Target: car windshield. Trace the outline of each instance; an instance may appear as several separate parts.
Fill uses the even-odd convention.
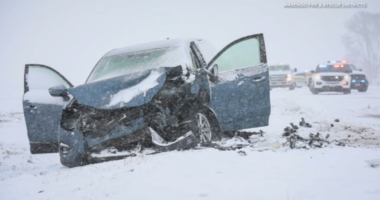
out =
[[[351,71],[352,69],[348,66],[350,65],[340,64],[332,64],[330,65],[319,65],[316,70],[317,73],[324,72],[341,72],[346,73],[347,71]]]
[[[290,69],[289,65],[272,65],[274,66],[269,66],[269,70],[272,71],[289,71]]]
[[[135,72],[142,71],[155,68],[164,67],[174,67],[183,64],[184,59],[184,54],[180,47],[169,47],[165,48],[153,49],[135,52],[132,52],[104,57],[98,62],[93,71],[90,75],[87,82],[92,82],[102,80]]]
[[[349,65],[345,65],[347,66],[353,71],[357,71],[357,69],[354,65],[350,64]]]
[[[294,75],[296,76],[305,76],[305,73],[298,73],[296,74]]]

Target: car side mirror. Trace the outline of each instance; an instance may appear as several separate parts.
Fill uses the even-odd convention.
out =
[[[297,68],[294,68],[294,72],[297,72]]]
[[[70,100],[70,97],[69,99],[67,88],[63,85],[59,85],[57,86],[56,86],[49,88],[49,92],[51,96],[56,97],[61,97],[66,101]]]

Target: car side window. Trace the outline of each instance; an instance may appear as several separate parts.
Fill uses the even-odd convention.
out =
[[[231,46],[217,57],[210,66],[217,64],[220,72],[233,70],[243,68],[251,67],[259,65],[261,63],[260,58],[261,57],[260,52],[260,45],[258,39],[252,38],[234,44]]]
[[[30,91],[31,89],[38,90],[49,89],[50,87],[59,85],[63,85],[68,88],[70,88],[70,86],[68,82],[63,79],[63,78],[53,71],[47,68],[38,66],[30,66],[29,69],[27,76],[28,88]]]

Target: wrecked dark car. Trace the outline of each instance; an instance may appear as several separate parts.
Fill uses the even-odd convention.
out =
[[[140,150],[145,147],[150,147],[156,151],[166,151],[178,149],[186,149],[221,139],[223,133],[255,127],[267,126],[270,112],[269,80],[264,39],[262,33],[241,38],[232,42],[212,57],[205,58],[208,49],[202,46],[202,40],[182,39],[172,39],[122,48],[110,51],[101,58],[89,76],[85,84],[75,87],[65,78],[52,68],[37,64],[27,64],[25,68],[25,85],[23,101],[25,119],[32,153],[47,153],[59,151],[61,163],[69,167],[84,165],[88,163],[130,156],[136,149]]]

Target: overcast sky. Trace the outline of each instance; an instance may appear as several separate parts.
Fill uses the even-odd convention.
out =
[[[315,68],[318,63],[333,59],[339,59],[344,58],[345,52],[341,37],[346,31],[344,23],[359,11],[380,12],[380,0],[333,1],[329,0],[295,1],[279,0],[273,1],[235,0],[231,1],[217,0],[212,0],[135,1],[125,0],[77,1],[27,0],[0,0],[0,98],[4,97],[4,92],[22,96],[23,84],[23,72],[25,63],[33,63],[44,64],[54,68],[61,73],[75,85],[83,84],[92,69],[101,56],[112,49],[130,45],[169,38],[196,37],[209,39],[219,50],[235,39],[248,35],[258,33],[264,33],[269,64],[283,62],[302,70]],[[362,2],[367,3],[367,8],[284,8],[284,3],[290,2]]]

